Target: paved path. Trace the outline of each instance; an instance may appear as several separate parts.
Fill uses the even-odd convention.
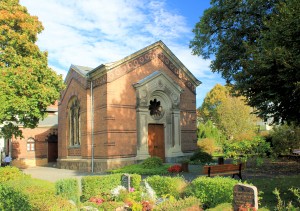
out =
[[[81,177],[89,175],[97,175],[106,174],[104,173],[94,173],[94,174],[90,172],[80,172],[73,170],[64,169],[60,169],[52,167],[47,167],[38,166],[34,167],[30,167],[26,169],[22,169],[23,172],[27,174],[29,174],[34,178],[36,178],[46,180],[51,182],[55,182],[60,179],[71,178],[76,178],[81,179]]]

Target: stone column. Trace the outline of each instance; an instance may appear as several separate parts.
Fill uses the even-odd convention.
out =
[[[148,150],[148,123],[147,119],[148,113],[148,109],[143,107],[141,107],[137,109],[137,158],[138,160],[142,160],[147,158],[150,157]]]

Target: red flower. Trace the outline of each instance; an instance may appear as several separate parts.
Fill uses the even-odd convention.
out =
[[[177,173],[182,171],[182,169],[180,165],[175,164],[175,165],[172,166],[168,168],[168,172],[173,173]]]
[[[97,204],[102,204],[105,200],[101,198],[93,197],[92,197],[88,200],[91,202],[93,202]]]

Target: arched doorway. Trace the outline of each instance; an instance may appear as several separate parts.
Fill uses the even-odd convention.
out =
[[[55,134],[51,134],[48,138],[47,140],[48,144],[48,162],[56,162],[56,161],[58,157],[58,136]]]

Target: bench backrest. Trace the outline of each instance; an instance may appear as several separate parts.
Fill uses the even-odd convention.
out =
[[[293,149],[293,153],[296,154],[300,154],[300,149]]]
[[[239,171],[241,167],[241,170],[244,169],[245,165],[243,164],[223,164],[221,165],[216,165],[208,166],[204,166],[203,171],[204,174],[208,174],[209,169],[210,167],[210,173],[217,173],[224,172]]]

